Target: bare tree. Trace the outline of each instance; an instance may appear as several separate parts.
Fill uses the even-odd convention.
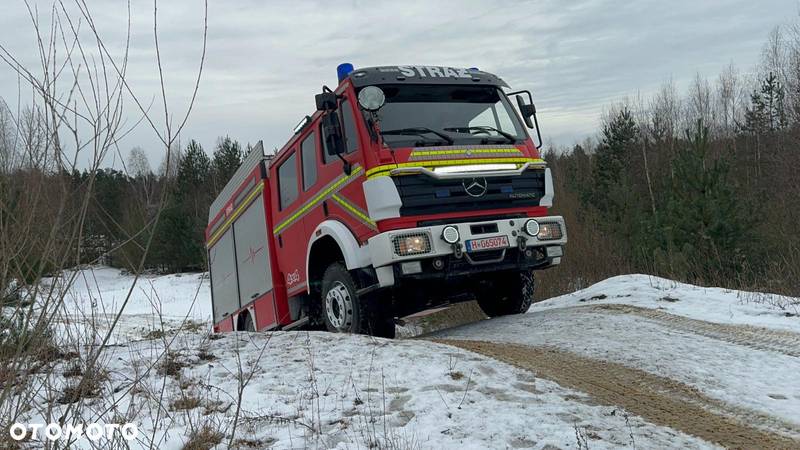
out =
[[[188,121],[197,93],[205,59],[207,24],[207,6],[205,2],[201,39],[202,53],[186,110],[175,112],[169,107],[159,42],[158,1],[153,2],[153,38],[160,91],[158,112],[142,101],[127,76],[132,24],[129,5],[125,18],[126,33],[121,52],[110,50],[99,30],[96,19],[85,0],[54,0],[49,7],[40,11],[39,5],[23,0],[30,20],[37,63],[28,63],[27,54],[17,54],[0,41],[0,61],[16,75],[31,93],[29,106],[16,114],[3,113],[4,123],[14,122],[15,147],[20,158],[11,174],[4,174],[0,187],[0,286],[4,293],[10,285],[26,285],[13,307],[14,330],[13,339],[3,334],[0,349],[0,365],[13,382],[4,382],[0,388],[0,430],[30,412],[64,423],[81,416],[86,406],[82,397],[98,388],[94,376],[103,371],[104,351],[136,286],[153,239],[153,234],[170,191],[162,190],[154,216],[139,230],[129,234],[129,239],[145,234],[141,257],[133,266],[135,275],[125,297],[107,323],[107,327],[91,341],[72,348],[82,360],[83,373],[72,391],[62,393],[66,404],[55,417],[52,401],[43,407],[32,398],[56,399],[60,385],[52,383],[52,376],[33,376],[45,366],[55,364],[65,353],[64,333],[51,331],[62,319],[65,295],[82,271],[65,269],[81,264],[86,235],[87,212],[92,201],[96,176],[106,156],[118,150],[119,141],[137,125],[145,125],[160,144],[166,167],[171,167],[171,157],[181,131]],[[85,176],[78,186],[67,174],[81,165],[85,166]],[[130,100],[134,106],[133,114],[139,118],[127,127],[125,118],[132,113],[123,108]],[[48,283],[41,283],[46,274],[50,276]]]
[[[129,174],[135,177],[144,177],[153,173],[147,156],[141,147],[133,147],[129,154],[126,169]]]
[[[687,110],[686,115],[686,121],[683,125],[683,129],[691,129],[693,124],[700,120],[706,125],[712,128],[715,124],[712,103],[712,92],[708,80],[697,72],[689,87],[686,105]]]
[[[717,82],[715,95],[717,112],[716,115],[721,134],[726,137],[730,137],[735,133],[737,126],[741,121],[742,105],[744,92],[738,71],[732,62],[720,73]]]

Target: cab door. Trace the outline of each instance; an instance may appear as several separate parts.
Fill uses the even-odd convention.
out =
[[[301,197],[301,162],[296,147],[283,156],[274,165],[272,176],[276,179],[273,192],[274,227],[272,231],[277,245],[276,253],[283,284],[289,297],[304,291],[306,287],[305,266],[305,260],[307,241],[302,218],[304,203]],[[279,322],[284,325],[292,321],[292,317],[279,317]]]
[[[306,216],[305,222],[307,233],[310,235],[322,221],[330,219],[344,223],[359,241],[363,242],[376,231],[374,224],[368,216],[362,184],[365,172],[356,117],[359,113],[347,98],[340,100],[337,110],[344,138],[345,152],[342,156],[350,165],[352,169],[351,175],[345,174],[342,160],[336,156],[329,155],[325,145],[326,140],[321,126],[316,130],[319,137],[316,141],[316,156],[318,163],[319,179],[329,180],[320,184],[321,189],[330,184],[338,185],[323,202]]]

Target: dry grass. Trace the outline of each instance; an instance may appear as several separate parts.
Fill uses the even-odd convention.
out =
[[[18,373],[10,367],[6,365],[0,365],[0,385],[15,385],[17,381]]]
[[[183,368],[186,367],[186,364],[178,360],[178,355],[173,352],[168,352],[165,356],[161,364],[159,365],[158,372],[161,375],[165,375],[175,377],[179,377]]]
[[[20,450],[23,448],[20,442],[15,440],[11,438],[10,434],[7,428],[4,427],[1,435],[0,433],[0,450]]]
[[[63,375],[66,378],[77,377],[83,375],[83,369],[80,363],[75,362],[66,369],[64,370]]]
[[[448,374],[452,380],[460,380],[464,378],[464,374],[462,372],[458,371],[453,371],[455,372],[449,372],[449,374]]]
[[[97,369],[91,372],[86,372],[77,383],[65,387],[60,398],[56,401],[61,404],[71,404],[85,398],[94,398],[99,396],[102,390],[102,383],[108,379],[107,373],[102,369]]]
[[[193,333],[199,333],[207,330],[209,326],[205,323],[191,320],[187,320],[181,327],[183,331],[187,331]]]
[[[274,439],[270,439],[266,440],[262,439],[256,439],[238,438],[233,443],[232,449],[242,450],[243,449],[261,449],[270,447],[275,441]]]
[[[170,405],[170,410],[174,411],[178,411],[191,410],[200,407],[203,401],[198,397],[194,395],[190,394],[191,395],[181,395],[181,397],[174,400]]]
[[[145,334],[144,337],[145,339],[149,339],[153,340],[158,339],[163,339],[166,335],[166,333],[161,329],[154,329]]]
[[[204,410],[203,414],[207,416],[213,414],[224,414],[234,405],[231,403],[226,403],[220,400],[211,400],[206,402],[204,406]]]
[[[215,355],[210,352],[208,348],[201,348],[197,354],[198,358],[202,361],[212,361],[218,359]]]
[[[205,425],[191,433],[182,448],[182,450],[209,450],[222,442],[224,437],[223,433],[213,429],[209,425]]]

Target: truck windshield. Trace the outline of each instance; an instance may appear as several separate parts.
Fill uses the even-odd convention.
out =
[[[506,98],[495,86],[445,86],[423,85],[382,85],[386,100],[384,106],[377,112],[383,141],[389,146],[396,147],[426,145],[480,144],[513,143],[525,139],[526,135],[514,111]]]

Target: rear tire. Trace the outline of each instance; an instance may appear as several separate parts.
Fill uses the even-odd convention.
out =
[[[251,314],[248,312],[249,313],[245,313],[245,317],[242,323],[241,331],[252,332],[256,331],[255,328],[254,322],[253,322]]]
[[[377,299],[358,295],[356,284],[353,278],[342,263],[338,262],[330,264],[323,275],[321,294],[321,311],[327,329],[332,332],[367,334],[379,337],[395,338],[395,326],[391,316],[385,313],[385,309],[378,304]]]
[[[515,314],[521,314],[527,312],[533,301],[533,295],[535,287],[534,277],[532,271],[524,271],[522,272],[510,272],[497,274],[493,279],[479,288],[476,295],[478,304],[487,316],[494,317]]]

